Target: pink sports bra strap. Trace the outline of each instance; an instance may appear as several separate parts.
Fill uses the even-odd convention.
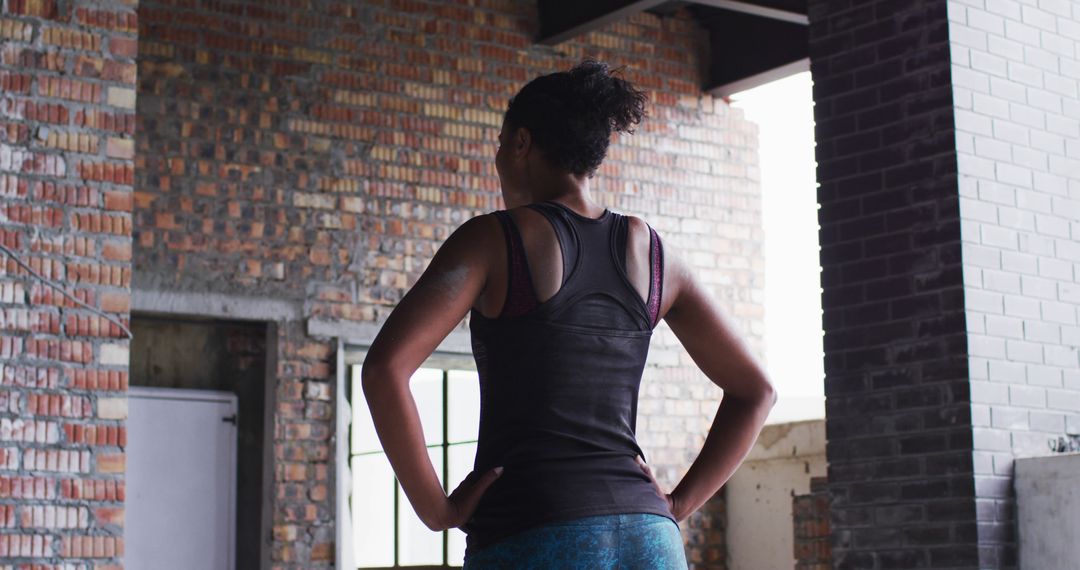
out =
[[[663,278],[663,251],[660,239],[656,231],[649,225],[650,235],[650,249],[651,275],[650,296],[648,300],[647,305],[651,323],[655,326],[658,322],[662,296]]]
[[[511,215],[505,210],[494,211],[502,226],[508,254],[507,259],[508,275],[506,296],[500,317],[510,317],[522,315],[534,308],[538,303],[537,295],[534,289],[531,274],[526,259],[524,246],[518,228]]]

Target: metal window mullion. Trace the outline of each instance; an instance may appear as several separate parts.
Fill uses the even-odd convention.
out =
[[[398,491],[400,485],[398,479],[395,474],[394,479],[394,485],[392,490],[394,497],[394,509],[393,525],[394,547],[394,567],[400,567],[399,548],[399,529],[400,531],[399,520],[400,494]]]
[[[443,368],[442,373],[443,386],[442,393],[443,415],[442,413],[443,427],[442,433],[443,479],[444,492],[449,493],[449,463],[448,440],[449,436],[448,431],[448,409],[449,371]],[[448,545],[449,529],[442,531],[442,566],[448,566]]]

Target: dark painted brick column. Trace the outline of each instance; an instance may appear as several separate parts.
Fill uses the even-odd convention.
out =
[[[811,69],[814,83],[825,348],[828,471],[834,568],[975,568],[978,560],[972,457],[971,415],[957,166],[946,2],[812,0],[809,5]]]

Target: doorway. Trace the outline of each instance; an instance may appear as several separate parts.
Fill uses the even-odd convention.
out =
[[[231,570],[235,563],[237,400],[236,394],[215,391],[133,387],[129,391],[126,491],[126,540],[125,566],[132,568]]]
[[[230,535],[236,570],[256,570],[263,567],[270,551],[270,495],[267,485],[272,482],[270,429],[267,411],[272,409],[273,391],[266,375],[275,368],[269,363],[271,340],[277,331],[272,323],[257,321],[240,321],[157,314],[134,313],[131,320],[134,337],[131,344],[130,382],[132,387],[130,409],[133,420],[139,406],[150,409],[163,403],[150,405],[135,398],[136,394],[170,394],[176,397],[170,402],[171,412],[190,424],[175,427],[182,434],[189,430],[192,437],[209,437],[189,422],[209,421],[209,412],[200,416],[194,409],[188,413],[179,411],[177,400],[203,398],[210,394],[233,397],[235,402],[233,426],[235,475],[230,501],[235,514]],[[157,473],[151,484],[161,489],[184,485],[179,472]],[[144,455],[153,457],[153,450],[132,447],[128,451],[129,472],[140,465]],[[129,423],[128,443],[140,441],[142,425]],[[189,537],[182,528],[172,539],[183,541]],[[126,546],[129,554],[140,547],[129,539]],[[128,509],[128,532],[137,523]],[[144,440],[150,443],[155,426]],[[226,423],[219,416],[215,423]]]

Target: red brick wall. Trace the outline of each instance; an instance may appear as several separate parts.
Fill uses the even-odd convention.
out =
[[[811,481],[810,493],[793,497],[792,504],[793,510],[794,554],[796,561],[796,570],[832,570],[830,538],[830,511],[826,477],[813,477]]]
[[[688,567],[695,570],[726,570],[728,566],[728,553],[726,548],[727,508],[725,491],[721,490],[685,521],[681,523],[686,549]]]
[[[385,318],[449,233],[469,217],[502,207],[492,158],[505,101],[531,77],[571,66],[588,54],[628,68],[627,77],[651,92],[651,116],[635,134],[616,143],[592,186],[598,200],[616,210],[643,215],[695,265],[760,351],[762,271],[760,209],[756,165],[756,129],[723,102],[701,96],[698,55],[705,36],[685,14],[666,20],[645,13],[555,48],[532,45],[537,28],[535,1],[499,0],[444,2],[218,2],[211,5],[188,0],[140,3],[138,120],[135,208],[135,288],[151,290],[234,293],[302,303],[304,319],[377,322]],[[332,419],[326,414],[334,375],[333,339],[306,337],[303,321],[280,326],[276,382],[273,559],[277,568],[330,566],[333,553]],[[657,335],[641,396],[640,440],[662,479],[673,483],[696,454],[720,393],[697,372],[664,326]],[[689,537],[692,551],[706,539]]]
[[[42,275],[57,282],[82,301],[127,323],[130,300],[136,29],[135,3],[51,0],[5,0],[0,18],[0,242]],[[123,485],[128,346],[123,330],[66,298],[31,275],[6,254],[0,252],[0,560],[44,569],[108,567],[123,553]]]

